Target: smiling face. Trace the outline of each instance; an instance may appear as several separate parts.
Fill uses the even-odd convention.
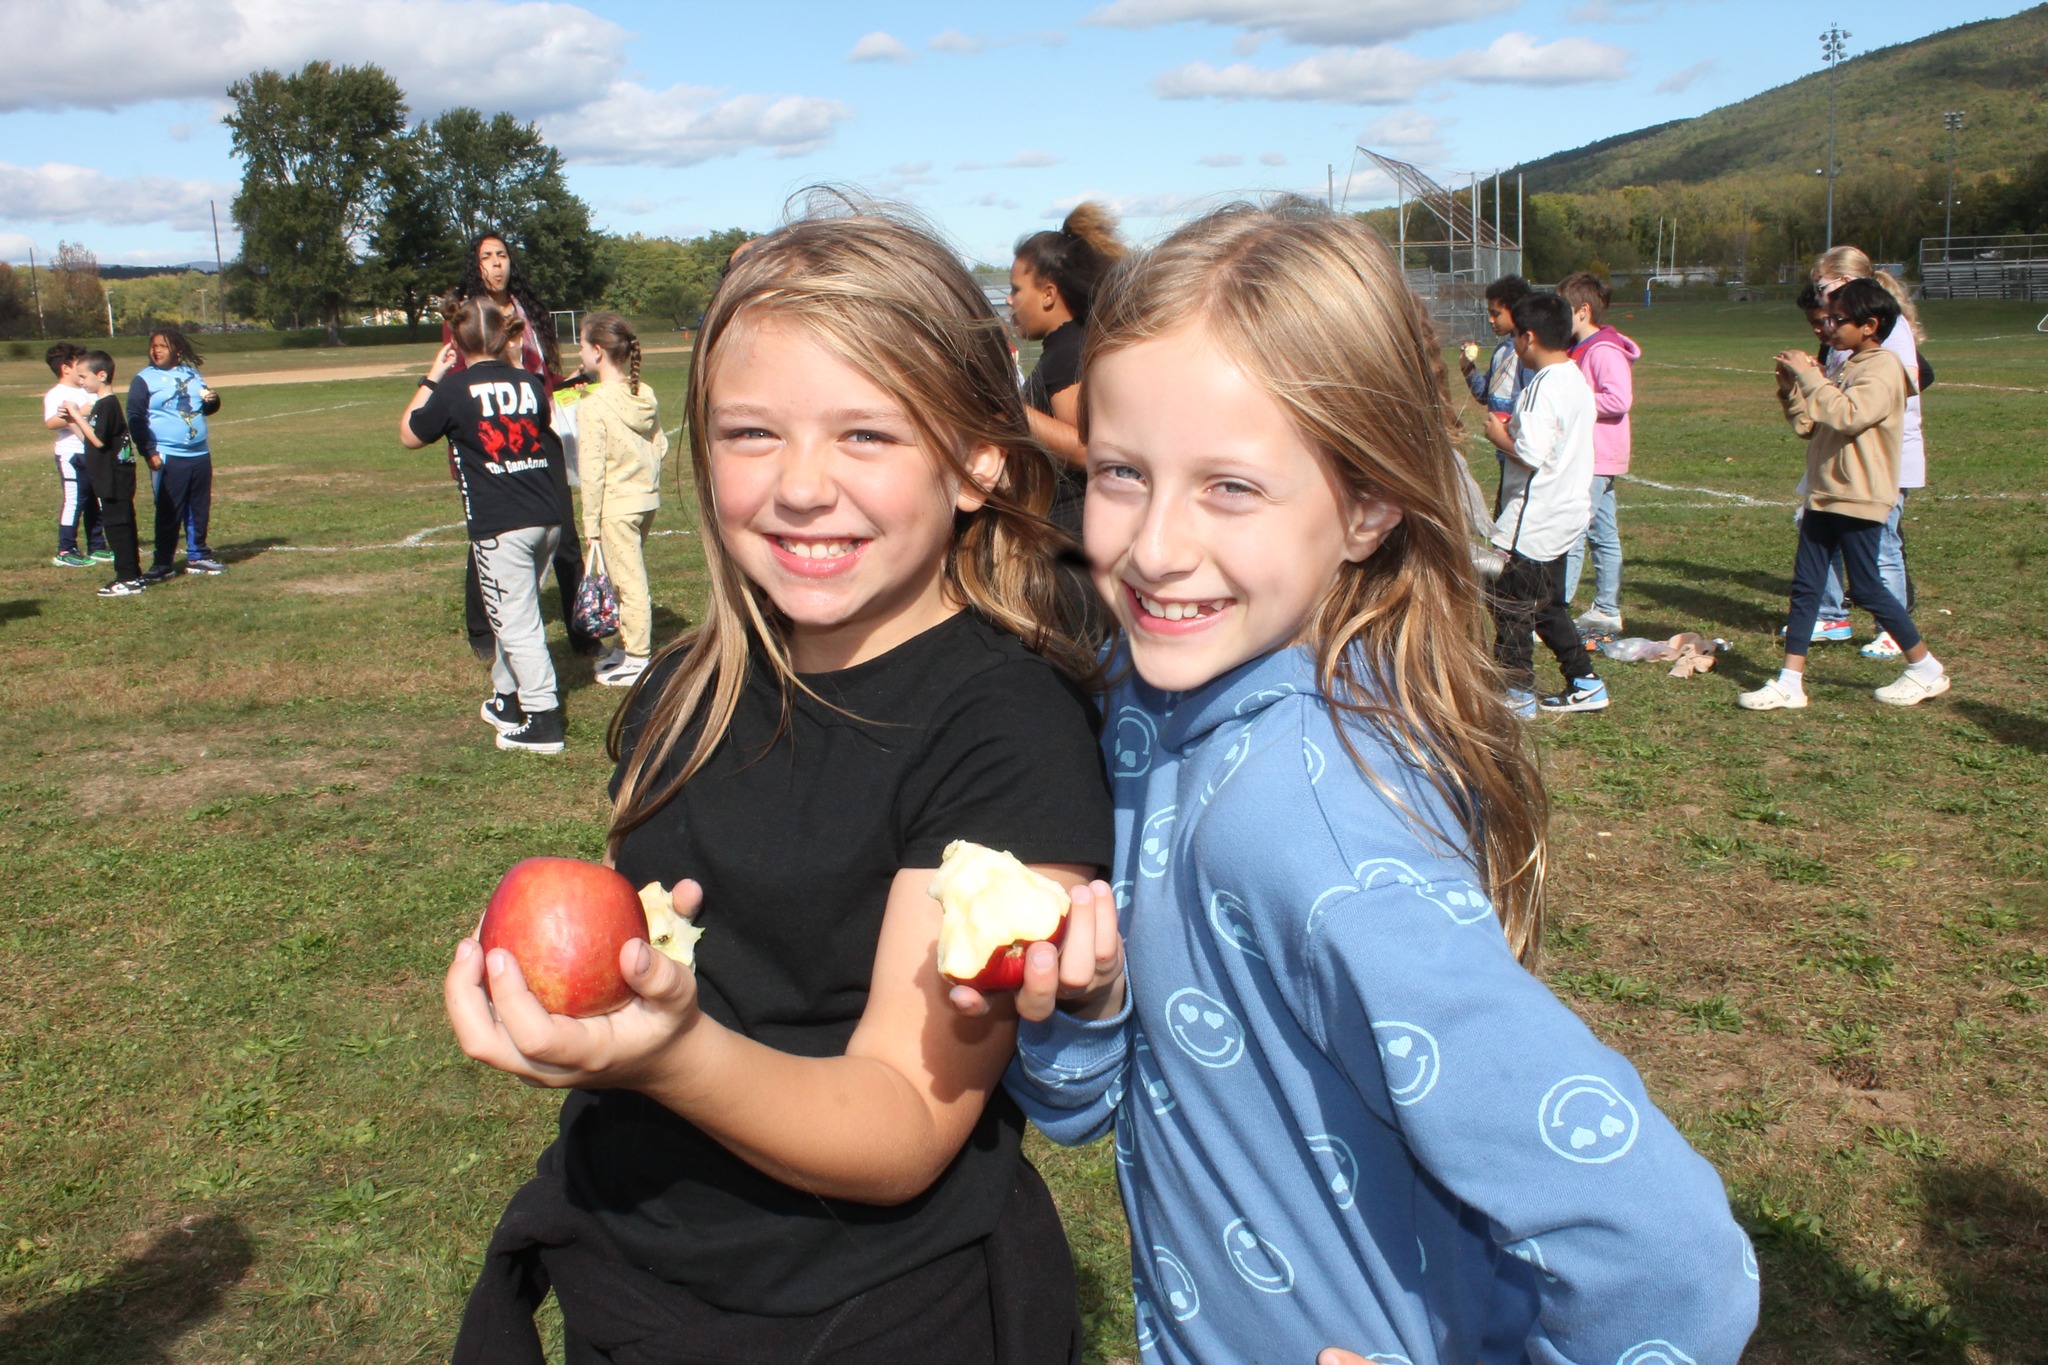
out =
[[[1167,690],[1189,690],[1297,639],[1344,565],[1367,559],[1400,518],[1388,504],[1353,500],[1281,408],[1198,325],[1114,351],[1091,367],[1087,391],[1090,417],[1085,542],[1097,585],[1127,636],[1136,668],[1148,683]]]
[[[487,291],[494,296],[502,297],[506,291],[511,265],[508,249],[503,241],[494,237],[487,237],[480,242],[478,248],[478,263],[480,275]]]
[[[948,599],[943,571],[957,512],[974,512],[984,502],[977,486],[959,481],[924,439],[902,404],[818,341],[808,329],[772,315],[740,318],[720,340],[710,377],[707,445],[718,535],[737,567],[762,590],[788,621],[793,662],[801,672],[831,671],[872,659],[946,619],[959,608]],[[969,452],[965,463],[976,481],[991,486],[1002,471],[1003,453],[991,446]]]

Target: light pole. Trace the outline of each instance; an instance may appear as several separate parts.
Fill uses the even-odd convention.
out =
[[[1948,260],[1952,235],[1952,221],[1957,151],[1957,136],[1964,124],[1965,110],[1951,110],[1944,113],[1944,123],[1951,136],[1951,147],[1948,192],[1945,202],[1944,266]]]
[[[1835,181],[1840,171],[1836,159],[1836,89],[1838,68],[1846,53],[1846,40],[1854,35],[1831,23],[1830,29],[1821,36],[1824,58],[1830,70],[1829,91],[1829,129],[1828,160],[1825,172],[1827,180],[1827,205],[1826,248],[1832,250],[1834,195]]]

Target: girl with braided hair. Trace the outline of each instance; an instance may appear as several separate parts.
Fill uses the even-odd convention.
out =
[[[470,241],[463,277],[444,304],[444,318],[452,318],[461,301],[474,297],[487,297],[502,310],[510,310],[524,325],[517,367],[541,378],[550,393],[570,382],[562,377],[550,313],[535,296],[505,236],[488,228]],[[562,536],[552,560],[571,646],[578,655],[593,655],[601,652],[598,640],[575,630],[570,612],[584,571],[580,542],[573,536]],[[490,661],[495,655],[495,641],[473,562],[464,583],[466,628],[471,647],[480,659]],[[557,432],[563,437],[564,457],[556,473],[561,495],[563,525],[571,520],[567,465],[576,458],[575,428],[566,426]],[[443,346],[454,341],[448,321],[443,321]]]
[[[1055,456],[1062,474],[1051,513],[1052,521],[1078,539],[1085,482],[1085,453],[1078,430],[1081,394],[1082,341],[1092,299],[1102,278],[1126,250],[1116,234],[1116,219],[1101,204],[1087,201],[1073,208],[1059,229],[1033,233],[1018,241],[1010,274],[1009,302],[1013,318],[1023,338],[1043,342],[1042,354],[1024,388],[1032,435]]]
[[[652,386],[640,383],[641,349],[635,333],[620,314],[600,311],[584,318],[578,355],[584,370],[597,374],[599,381],[578,404],[583,507],[581,532],[612,578],[619,600],[619,644],[599,659],[594,677],[602,686],[629,687],[646,671],[651,649],[651,605],[643,548],[659,504],[660,472],[668,447]]]

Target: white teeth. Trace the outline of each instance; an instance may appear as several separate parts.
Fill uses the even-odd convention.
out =
[[[1204,603],[1182,602],[1166,603],[1137,594],[1139,602],[1147,614],[1157,618],[1173,621],[1192,619],[1206,612],[1220,611],[1229,604],[1231,599],[1220,599]]]
[[[795,541],[777,537],[778,542],[786,551],[800,558],[815,559],[831,559],[843,557],[853,552],[856,542],[852,541],[814,542]]]

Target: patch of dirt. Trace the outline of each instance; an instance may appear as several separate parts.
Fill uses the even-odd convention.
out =
[[[306,793],[301,799],[382,791],[413,765],[398,749],[375,751],[372,762],[363,764],[361,750],[332,750],[292,740],[274,744],[266,733],[215,730],[202,738],[167,736],[124,737],[105,747],[76,750],[60,759],[59,770],[71,793],[71,808],[83,816],[129,818],[191,811],[222,800],[250,797],[281,797],[296,790]]]
[[[425,371],[425,364],[418,362],[407,363],[322,367],[299,370],[267,371],[221,375],[207,381],[216,389],[256,386],[387,378]]]

